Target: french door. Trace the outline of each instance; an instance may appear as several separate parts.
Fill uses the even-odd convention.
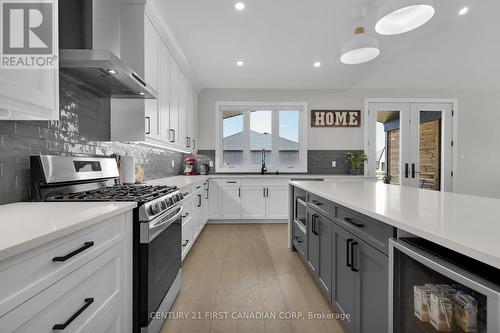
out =
[[[452,124],[453,108],[453,103],[409,103],[405,102],[389,103],[370,103],[368,105],[368,134],[367,149],[369,158],[368,163],[368,174],[376,176],[379,181],[395,185],[416,187],[440,191],[451,191],[452,181],[452,170],[453,128]]]

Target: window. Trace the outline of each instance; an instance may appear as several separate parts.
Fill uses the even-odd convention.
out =
[[[307,103],[217,103],[216,110],[216,172],[259,172],[264,162],[269,172],[307,172]]]

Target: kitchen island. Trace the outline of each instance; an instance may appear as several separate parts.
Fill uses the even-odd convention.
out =
[[[389,185],[366,179],[321,181],[290,181],[289,247],[297,251],[324,294],[339,313],[350,314],[350,319],[344,323],[348,332],[354,333],[375,332],[406,332],[435,331],[428,321],[417,320],[414,314],[414,287],[422,289],[426,286],[457,286],[457,290],[475,298],[478,304],[478,312],[489,313],[477,319],[479,325],[495,332],[499,329],[500,270],[500,227],[498,220],[500,213],[500,200],[473,196]],[[452,314],[448,323],[451,332],[459,331]]]

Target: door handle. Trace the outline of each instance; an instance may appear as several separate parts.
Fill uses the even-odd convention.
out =
[[[150,134],[151,132],[151,120],[149,116],[144,117],[147,119],[148,123],[148,129],[146,133],[144,134]]]
[[[266,190],[267,189],[263,188],[263,197],[266,197]]]
[[[350,224],[355,226],[356,227],[360,228],[364,227],[364,225],[359,223],[354,222],[351,217],[345,217],[344,220]]]
[[[312,217],[312,228],[311,228],[314,235],[319,235],[316,230],[316,221],[318,216],[317,214],[313,214]]]
[[[78,254],[88,249],[93,246],[94,246],[94,242],[92,241],[88,242],[85,242],[83,246],[63,256],[57,256],[52,259],[53,262],[61,262],[65,261]]]
[[[351,271],[356,272],[360,271],[359,270],[359,269],[355,267],[355,258],[354,247],[358,245],[358,242],[352,242],[351,244],[350,242],[351,262]]]
[[[405,178],[409,178],[409,164],[407,163],[405,163]]]
[[[416,168],[415,163],[412,163],[411,170],[412,168],[411,172],[412,174],[412,178],[415,178],[416,173],[419,173],[417,172],[416,172]]]
[[[346,244],[346,266],[352,269],[352,263],[350,261],[351,258],[350,253],[350,243],[353,242],[353,239],[347,239]]]
[[[63,330],[67,327],[83,312],[94,302],[94,298],[85,298],[84,301],[84,305],[73,314],[65,323],[61,324],[56,324],[53,326],[53,330]]]

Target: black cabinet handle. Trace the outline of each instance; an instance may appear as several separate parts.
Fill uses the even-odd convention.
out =
[[[405,178],[408,178],[409,176],[409,167],[408,163],[405,163]]]
[[[150,134],[151,132],[151,121],[150,117],[146,116],[148,117],[144,117],[147,119],[148,123],[148,129],[146,133],[144,134]]]
[[[169,140],[172,144],[173,143],[176,141],[175,138],[175,133],[176,133],[175,129],[170,129],[169,132]]]
[[[207,187],[206,192],[206,198],[204,199],[209,199],[209,190]]]
[[[185,243],[182,244],[182,247],[186,247],[188,245],[189,241],[190,240],[185,240]]]
[[[184,197],[190,194],[188,193],[190,192],[184,192],[183,195]]]
[[[238,196],[241,197],[241,188],[238,188]]]
[[[266,190],[267,189],[263,188],[263,197],[266,197]]]
[[[187,217],[189,214],[189,212],[187,212],[180,217],[184,218]]]
[[[84,251],[93,246],[94,246],[94,242],[92,241],[88,242],[85,242],[83,246],[72,252],[64,256],[58,256],[53,258],[52,261],[55,262],[61,262],[65,261],[78,254]]]
[[[195,149],[196,147],[196,140],[194,139],[192,140],[193,146],[192,148]]]
[[[296,239],[298,243],[302,243],[303,242],[301,238],[301,237],[296,236],[295,239]]]
[[[323,204],[323,203],[319,201],[315,200],[312,200],[312,203],[318,206],[324,205]]]
[[[195,188],[197,189],[201,188],[201,185],[200,185]]]
[[[230,184],[235,184],[238,182],[234,181],[228,181],[225,183]]]
[[[70,317],[65,323],[61,324],[56,324],[53,326],[53,330],[63,330],[68,326],[84,311],[94,302],[94,298],[85,298],[84,301],[85,304]]]
[[[359,270],[355,266],[354,258],[355,258],[354,250],[354,246],[357,246],[358,244],[358,242],[353,242],[350,244],[351,260],[351,266],[350,266],[352,271],[354,272],[358,272]]]
[[[199,194],[197,195],[199,202],[198,200],[198,204],[197,207],[201,207],[202,202],[202,198],[201,194]]]
[[[415,169],[416,169],[415,164],[416,163],[412,163],[411,170],[412,178],[415,178],[416,173],[417,173]]]
[[[352,263],[350,262],[351,258],[350,253],[350,243],[354,240],[352,239],[347,239],[346,244],[346,266],[350,268],[352,267]]]
[[[269,188],[266,188],[266,197],[269,197]]]
[[[364,225],[359,223],[354,222],[351,217],[345,217],[344,220],[350,224],[355,226],[356,227],[360,228],[364,227]]]
[[[316,230],[316,222],[318,215],[314,214],[312,216],[312,231],[314,235],[319,235]]]

